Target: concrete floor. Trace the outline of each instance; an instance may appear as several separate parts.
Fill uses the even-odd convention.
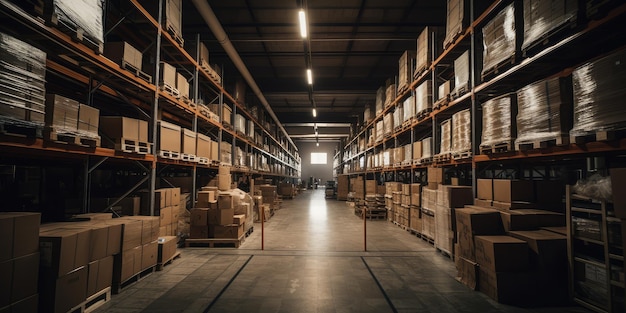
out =
[[[291,200],[284,200],[282,207],[265,225],[265,250],[261,250],[261,224],[255,224],[254,231],[239,249],[227,248],[180,248],[182,256],[171,264],[124,289],[95,312],[333,312],[478,312],[482,313],[499,312],[517,313],[528,312],[589,312],[581,307],[525,309],[498,304],[480,292],[471,290],[454,280],[456,272],[453,261],[437,252],[431,245],[387,221],[367,221],[367,252],[364,252],[363,223],[344,202],[324,198],[324,189],[306,191]]]

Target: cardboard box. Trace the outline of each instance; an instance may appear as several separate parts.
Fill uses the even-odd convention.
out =
[[[89,250],[91,230],[67,229],[57,229],[53,230],[40,232],[39,244],[41,256],[41,261],[40,265],[42,272],[49,276],[60,277],[88,264],[89,260]]]
[[[82,131],[94,136],[98,136],[99,116],[99,110],[97,109],[81,103],[78,109],[78,119],[77,130]]]
[[[182,97],[189,98],[189,83],[185,77],[185,76],[180,73],[177,73],[176,78],[176,87],[180,93],[181,98]]]
[[[40,283],[40,307],[51,309],[47,312],[53,312],[57,313],[66,312],[86,300],[88,273],[87,266],[83,266],[68,274],[58,278],[44,278]]]
[[[142,247],[141,270],[142,271],[154,266],[157,264],[158,246],[158,240],[145,244]]]
[[[498,211],[484,208],[472,207],[474,208],[464,208],[455,210],[455,214],[457,234],[457,239],[459,246],[459,256],[474,261],[475,259],[474,236],[479,235],[502,235],[504,232],[501,219]]]
[[[509,235],[527,242],[530,250],[530,262],[531,268],[540,270],[546,272],[553,272],[566,271],[567,267],[567,240],[566,236],[545,230],[536,230],[532,231],[513,231],[509,232]]]
[[[233,216],[233,220],[232,224],[239,225],[243,225],[246,219],[246,215],[244,214],[237,214]]]
[[[235,204],[235,199],[234,201],[235,196],[233,194],[225,193],[220,193],[218,196],[218,208],[221,209],[225,209],[234,208]],[[227,223],[230,224],[230,223],[231,222]]]
[[[428,167],[427,174],[429,183],[439,183],[439,184],[443,183],[443,168]]]
[[[142,60],[142,53],[137,49],[128,43],[126,42],[106,42],[104,51],[104,55],[109,59],[120,65],[123,63],[127,63],[136,69],[141,70],[143,61]]]
[[[221,209],[218,208],[214,209],[209,209],[208,216],[208,221],[209,225],[227,225],[232,224],[235,211],[233,206],[229,208]]]
[[[190,214],[191,212],[190,219],[190,225],[193,226],[207,226],[208,224],[208,216],[209,208],[193,208],[195,209],[191,209]]]
[[[158,239],[159,225],[159,220],[161,219],[157,216],[131,216],[127,217],[122,217],[119,219],[137,220],[141,222],[141,246],[146,244],[154,241]]]
[[[108,224],[116,224],[121,225],[122,229],[121,234],[121,240],[122,244],[120,250],[121,251],[125,251],[136,247],[141,245],[141,241],[142,229],[143,223],[139,220],[132,220],[124,218],[119,218],[108,221],[104,221]]]
[[[180,126],[162,121],[158,121],[158,150],[160,151],[181,152],[181,128]]]
[[[564,201],[565,191],[565,184],[560,181],[552,181],[538,180],[534,182],[535,184],[535,191],[537,208],[540,209],[556,212],[565,213],[565,205]]]
[[[11,313],[23,313],[38,312],[39,304],[39,294],[34,294],[34,295],[19,301],[11,304],[10,309]],[[9,313],[8,311],[1,311],[8,308],[0,308],[0,311],[4,313]]]
[[[158,254],[157,263],[161,264],[166,262],[173,258],[177,250],[177,236],[163,236],[159,237],[158,244]]]
[[[501,216],[504,229],[507,233],[509,231],[522,230],[533,230],[538,228],[537,220],[536,216],[529,214],[525,214],[516,210],[509,211],[500,211]]]
[[[106,288],[112,286],[113,267],[114,261],[114,256],[110,256],[105,258],[98,260],[93,261],[88,264],[88,273],[87,290],[86,294],[88,298],[89,297]]]
[[[191,226],[190,229],[190,238],[194,239],[199,238],[209,238],[209,227],[210,226],[207,225],[203,226]]]
[[[219,143],[216,141],[211,141],[211,152],[210,159],[216,161],[220,160],[219,159]]]
[[[33,295],[37,293],[38,280],[39,262],[40,256],[38,252],[32,254],[0,262],[0,287],[0,307],[4,307]]]
[[[6,260],[20,257],[32,254],[39,250],[39,241],[40,213],[18,212],[14,213],[10,212],[0,212],[0,251],[5,251],[0,254],[0,262]]]
[[[415,159],[420,159],[422,156],[422,142],[420,141],[415,141],[412,145],[412,158]]]
[[[54,94],[46,94],[45,109],[45,125],[54,127],[56,131],[67,132],[74,132],[77,130],[78,120],[78,111],[79,105],[78,101]]]
[[[209,207],[209,203],[211,202],[215,202],[216,200],[216,192],[214,191],[199,191],[197,195],[197,201],[196,206],[199,207]]]
[[[476,261],[480,267],[495,272],[524,271],[528,269],[528,246],[526,242],[509,236],[475,236],[475,249]]]
[[[181,197],[181,191],[179,187],[174,187],[176,188],[168,188],[168,193],[167,206],[176,206],[180,205]]]
[[[521,202],[534,202],[534,196],[533,181],[527,180],[517,180],[497,179],[493,179],[493,186],[494,200],[496,201],[508,203],[520,201]]]
[[[163,208],[160,210],[159,219],[159,227],[168,225],[172,223],[172,207],[165,207],[167,208]]]
[[[141,272],[142,250],[144,246],[140,245],[138,246],[124,251],[115,257],[120,258],[114,262],[114,266],[113,283],[120,283],[125,282],[132,277],[140,272]]]
[[[105,136],[115,140],[125,139],[143,142],[147,142],[147,122],[138,120],[130,117],[110,116],[100,116],[99,129]],[[140,133],[145,132],[145,138],[141,139]],[[145,125],[145,130],[141,129]],[[102,142],[106,142],[104,139]]]
[[[500,303],[514,305],[521,305],[526,304],[531,297],[533,284],[530,281],[528,272],[494,272],[479,266],[479,278],[478,282],[479,290],[494,300]]]
[[[183,127],[181,134],[181,142],[182,144],[181,149],[181,153],[193,155],[197,154],[196,153],[196,139],[197,135],[194,131],[184,128]]]
[[[487,200],[492,200],[494,199],[493,192],[493,180],[491,179],[477,179],[477,197],[478,199]]]
[[[199,157],[211,159],[211,140],[209,137],[199,133],[196,133],[196,148],[195,155]]]
[[[445,185],[443,188],[443,197],[441,205],[450,208],[461,208],[468,204],[473,204],[473,194],[471,186],[457,186]]]
[[[462,257],[456,257],[455,262],[457,270],[456,280],[468,287],[472,290],[477,290],[478,282],[478,264],[472,261]]]
[[[90,230],[91,234],[90,236],[89,251],[89,262],[96,260],[101,259],[107,256],[107,252],[109,233],[109,225],[97,223],[82,223],[78,222],[66,226],[65,229],[85,229]]]
[[[108,220],[113,218],[113,214],[111,213],[85,213],[83,214],[76,214],[72,216],[72,219],[75,220],[96,221],[99,220]]]
[[[474,198],[474,206],[477,206],[481,207],[494,209],[493,205],[492,207],[493,201],[491,200],[485,200],[476,198],[475,200]]]
[[[231,189],[232,178],[231,174],[218,174],[218,189],[221,191],[226,191]]]
[[[228,225],[215,225],[214,228],[214,238],[226,238],[237,239],[243,236],[244,232],[243,225],[239,225],[232,224]]]
[[[529,209],[518,209],[513,211],[534,217],[536,221],[537,228],[542,227],[561,227],[566,225],[566,218],[564,214],[554,212],[545,210]]]
[[[177,72],[176,74],[176,69],[174,66],[162,61],[161,61],[159,65],[160,75],[159,74],[160,78],[159,84],[161,85],[165,84],[170,87],[175,88],[177,88],[176,81],[177,76],[176,78]]]

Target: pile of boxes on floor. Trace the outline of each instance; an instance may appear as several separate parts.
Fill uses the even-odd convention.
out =
[[[260,206],[256,206],[255,211],[255,220],[260,222],[261,218],[261,214],[263,214],[265,221],[269,220],[276,210],[280,209],[281,200],[278,196],[278,187],[274,185],[270,185],[263,181],[256,181],[254,189],[255,191],[255,196],[259,196]]]
[[[419,216],[420,200],[420,184],[405,184],[397,182],[385,182],[385,195],[386,201],[385,205],[388,212],[388,220],[397,224],[408,228],[417,229],[421,232],[421,227],[417,227],[418,222],[414,219]]]
[[[123,284],[143,273],[153,272],[158,262],[170,260],[176,252],[176,237],[164,237],[159,240],[159,217],[135,216],[112,218],[112,214],[96,213],[75,216],[77,221],[45,224],[40,225],[40,213],[0,213],[0,228],[3,234],[0,238],[0,244],[7,253],[0,256],[0,269],[2,276],[0,283],[0,311],[4,312],[7,307],[9,312],[38,312],[38,307],[47,308],[46,312],[67,312],[78,307],[84,306],[89,299],[109,299],[111,292],[118,292]]]
[[[217,182],[217,186],[204,186],[198,193],[197,202],[195,206],[191,211],[190,224],[190,239],[206,239],[210,238],[221,239],[232,239],[239,240],[253,227],[252,200],[248,194],[238,189],[233,189],[231,185],[232,179],[229,166],[221,165],[218,171]]]
[[[476,288],[499,302],[520,305],[550,305],[563,304],[568,301],[567,242],[565,223],[565,216],[562,212],[562,199],[564,187],[557,182],[543,181],[493,179],[478,179],[478,198],[475,205],[454,209],[456,225],[456,234],[455,251],[459,280],[472,288]],[[535,209],[543,208],[551,210]]]

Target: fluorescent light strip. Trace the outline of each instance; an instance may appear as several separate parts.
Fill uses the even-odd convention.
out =
[[[315,117],[317,116],[316,108],[313,108],[312,113],[314,118]]]
[[[311,85],[313,84],[312,71],[311,69],[307,69],[306,72],[308,84]]]
[[[306,38],[307,36],[307,29],[306,18],[304,10],[300,10],[299,13],[300,32],[302,38]]]

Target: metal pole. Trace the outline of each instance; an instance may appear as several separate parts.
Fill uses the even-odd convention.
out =
[[[155,70],[155,83],[158,84],[159,80],[159,72],[160,52],[161,42],[162,10],[163,0],[159,0],[158,21],[159,26],[156,41]],[[157,162],[156,151],[152,151],[155,157],[152,163],[150,179],[150,211],[150,216],[154,216],[155,209],[154,196],[153,197],[156,187],[156,170]],[[158,92],[159,88],[155,88],[153,111],[152,112],[152,137],[153,149],[156,150],[158,135],[157,127],[158,105]]]
[[[261,212],[261,215],[260,213],[261,219],[261,250],[264,250],[264,221],[265,217],[264,212],[265,211],[263,206],[262,203],[260,208]]]
[[[362,211],[363,219],[363,239],[364,251],[367,251],[367,239],[366,241],[367,236],[366,217],[366,212],[367,208],[365,206]]]

